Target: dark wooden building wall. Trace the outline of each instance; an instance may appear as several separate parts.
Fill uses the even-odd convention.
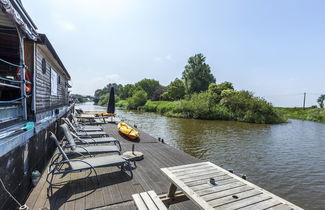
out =
[[[67,79],[64,74],[59,71],[59,67],[55,65],[43,51],[43,50],[36,46],[35,58],[36,86],[36,113],[39,113],[50,110],[57,107],[63,106],[68,104],[68,94]],[[57,74],[58,78],[61,77],[57,81],[57,96],[51,94],[51,70],[54,70]],[[46,71],[44,74],[42,71],[42,59],[45,58],[46,62]],[[59,82],[60,79],[60,84]]]

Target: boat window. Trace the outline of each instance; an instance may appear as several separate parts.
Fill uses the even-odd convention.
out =
[[[42,73],[45,74],[46,72],[46,61],[44,57],[42,60]]]

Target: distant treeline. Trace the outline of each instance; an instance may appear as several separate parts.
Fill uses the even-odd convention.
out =
[[[70,94],[70,98],[76,101],[76,103],[84,103],[89,101],[93,101],[94,99],[94,97],[92,96],[85,96],[78,94]]]
[[[166,87],[160,84],[159,81],[152,79],[144,79],[134,84],[123,85],[112,83],[103,88],[95,91],[95,103],[99,105],[106,106],[108,101],[110,87],[115,87],[117,106],[132,110],[140,110],[154,112],[169,116],[177,117],[201,119],[222,120],[230,120],[257,123],[279,123],[287,121],[272,105],[264,99],[256,96],[251,92],[243,90],[236,90],[231,82],[224,82],[217,84],[214,76],[211,72],[210,66],[205,61],[205,57],[201,54],[196,54],[188,59],[188,63],[185,65],[181,80],[177,78]]]

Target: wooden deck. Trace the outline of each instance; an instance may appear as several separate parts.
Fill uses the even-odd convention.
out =
[[[169,187],[171,182],[168,177],[159,169],[174,166],[188,164],[200,163],[203,162],[187,154],[161,142],[140,130],[140,141],[136,142],[132,142],[121,136],[118,132],[115,124],[111,123],[102,126],[109,135],[116,138],[120,141],[122,148],[122,152],[131,150],[133,143],[135,146],[135,150],[144,153],[144,159],[137,162],[137,168],[133,170],[134,175],[132,179],[127,175],[116,167],[101,168],[97,170],[100,183],[98,187],[94,174],[90,175],[88,171],[79,173],[69,174],[63,177],[58,174],[52,183],[63,183],[59,186],[54,188],[52,197],[47,198],[47,192],[48,185],[45,179],[48,171],[44,172],[41,180],[31,193],[26,203],[31,209],[64,209],[68,210],[91,209],[137,209],[133,201],[132,194],[153,190],[159,195],[168,193]],[[171,205],[169,209],[199,209],[191,200]],[[243,181],[241,184],[245,184],[251,185],[251,183]],[[286,201],[279,198],[284,204]]]
[[[53,195],[49,198],[47,196],[47,189],[48,185],[45,180],[47,171],[44,172],[41,180],[31,193],[26,202],[30,209],[64,209],[68,210],[79,209],[136,209],[135,205],[132,199],[132,194],[153,190],[159,195],[167,193],[169,188],[170,182],[166,176],[161,172],[160,168],[200,162],[201,161],[187,154],[158,141],[158,140],[143,132],[140,132],[140,142],[132,142],[120,136],[118,132],[115,124],[106,124],[102,126],[110,135],[120,140],[122,147],[122,152],[130,150],[135,143],[135,150],[143,152],[144,156],[143,160],[137,162],[137,168],[133,171],[134,175],[132,180],[125,173],[120,171],[117,167],[113,167],[97,169],[99,175],[100,185],[96,185],[96,180],[93,174],[87,178],[89,172],[85,172],[70,174],[64,177],[57,175],[53,183],[62,183],[62,185],[54,189]],[[190,200],[185,202],[176,204],[171,206],[170,209],[198,209]]]

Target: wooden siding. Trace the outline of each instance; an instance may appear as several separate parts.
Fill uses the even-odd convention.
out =
[[[36,113],[39,113],[50,110],[57,107],[63,106],[68,104],[68,88],[66,87],[67,79],[62,72],[58,71],[59,67],[55,66],[48,56],[47,57],[44,51],[38,47],[36,47],[35,60],[35,69],[36,75],[35,79],[36,95]],[[57,85],[58,90],[57,91],[57,96],[51,95],[51,69],[56,72],[61,81]],[[45,58],[46,62],[46,72],[47,73],[43,74],[42,69],[42,59]]]
[[[2,26],[11,27],[15,27],[15,25],[9,18],[1,9],[0,11],[0,25]]]

